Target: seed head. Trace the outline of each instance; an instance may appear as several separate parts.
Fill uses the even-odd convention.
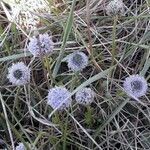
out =
[[[7,77],[12,84],[17,85],[23,85],[29,82],[30,80],[30,70],[23,62],[19,62],[15,64],[14,64],[10,67],[8,69],[8,73]]]
[[[94,101],[95,93],[91,88],[84,88],[80,90],[76,93],[75,98],[77,102],[77,103],[81,104],[86,105],[90,104]]]
[[[29,44],[28,44],[27,48],[34,56],[35,57],[40,57],[48,54],[53,52],[54,44],[52,40],[51,36],[50,36],[46,33],[44,34],[40,34],[36,37],[37,36],[33,36],[30,40]]]
[[[123,15],[124,13],[124,4],[122,0],[114,0],[110,1],[110,2],[106,7],[106,14],[110,16]]]
[[[137,97],[137,98],[142,96],[145,95],[146,92],[148,87],[147,82],[144,78],[144,77],[141,76],[137,74],[138,75],[132,75],[126,78],[123,85],[124,89],[127,94],[132,96]]]
[[[61,86],[59,87],[55,87],[49,90],[48,94],[48,98],[47,102],[49,106],[50,105],[53,109],[57,108],[61,110],[62,109],[69,107],[71,104],[72,99],[70,98],[70,94],[71,94],[65,87]]]
[[[88,57],[82,52],[75,52],[67,56],[67,60],[66,60],[68,64],[68,66],[71,70],[75,72],[80,71],[85,68],[88,64]]]

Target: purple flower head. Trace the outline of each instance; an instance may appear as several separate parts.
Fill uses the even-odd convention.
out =
[[[19,143],[18,146],[16,146],[15,150],[27,150],[27,149],[24,145],[23,143]],[[35,146],[29,143],[27,143],[29,148],[31,149],[29,150],[37,150]]]
[[[109,3],[106,7],[106,14],[110,16],[121,15],[125,14],[124,13],[124,4],[122,0],[113,0],[109,2]]]
[[[67,56],[66,60],[68,64],[68,66],[72,71],[76,72],[81,70],[85,68],[88,64],[88,57],[82,52],[75,52]]]
[[[40,57],[48,54],[53,52],[54,44],[51,37],[46,33],[44,34],[40,34],[37,36],[33,36],[30,40],[29,44],[28,44],[27,48],[34,56],[35,57]]]
[[[142,96],[145,95],[146,92],[148,87],[147,82],[144,78],[144,77],[141,76],[137,74],[138,75],[132,75],[126,78],[123,85],[124,89],[127,94],[132,96],[137,97],[137,98]]]
[[[26,149],[23,143],[19,143],[18,146],[16,146],[15,150],[26,150]]]
[[[30,70],[23,62],[19,62],[15,64],[14,64],[10,67],[8,69],[8,73],[7,77],[12,84],[17,85],[24,85],[30,81]]]
[[[81,104],[86,105],[90,104],[94,101],[95,93],[91,88],[84,88],[80,90],[76,93],[75,98],[77,102],[77,103]]]
[[[71,104],[72,98],[71,100],[70,94],[71,94],[65,87],[61,86],[57,87],[55,87],[49,90],[48,95],[47,99],[48,98],[47,102],[49,106],[50,105],[53,109],[59,108],[57,109],[61,109],[59,110],[69,107]]]

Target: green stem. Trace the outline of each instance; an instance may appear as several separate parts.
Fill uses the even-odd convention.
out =
[[[63,150],[66,150],[66,145],[67,133],[67,129],[68,119],[69,115],[67,113],[67,116],[64,128],[63,135]]]
[[[112,59],[111,66],[113,66],[115,62],[116,48],[116,26],[118,18],[118,16],[114,16],[113,28],[112,35],[112,49],[111,53],[112,55]],[[111,70],[109,74],[110,79],[113,75],[114,70],[115,68]],[[111,88],[112,83],[111,81],[110,90]]]
[[[115,65],[114,64],[116,51],[116,40],[115,42],[116,38],[116,26],[118,18],[116,15],[114,18],[113,28],[112,35],[112,61],[111,66]]]
[[[89,127],[90,128],[92,124],[92,109],[90,105],[88,105],[87,107],[86,105],[87,112],[86,110],[85,117],[86,123]]]
[[[49,76],[51,81],[50,85],[52,85],[55,81],[52,75],[52,72],[50,67],[51,65],[49,61],[49,58],[47,56],[44,58],[46,66],[48,73]]]

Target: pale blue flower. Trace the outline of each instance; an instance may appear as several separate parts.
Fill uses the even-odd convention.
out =
[[[131,96],[137,97],[137,98],[142,96],[145,95],[148,88],[147,82],[144,78],[144,77],[141,76],[137,74],[138,75],[131,75],[125,79],[123,86],[126,93]]]
[[[124,4],[122,0],[114,0],[110,1],[106,7],[106,11],[107,15],[111,16],[118,15],[124,15],[125,10],[124,9]]]
[[[12,84],[17,85],[24,85],[30,81],[30,70],[23,62],[19,62],[15,64],[14,64],[10,67],[8,69],[8,73],[7,77]]]
[[[55,87],[49,90],[47,100],[47,104],[49,105],[54,109],[58,108],[59,109],[63,109],[69,107],[71,104],[72,98],[71,100],[70,94],[71,94],[65,87],[61,86],[57,87]]]
[[[85,68],[88,64],[88,57],[82,52],[76,51],[78,52],[75,52],[71,54],[66,57],[66,60],[68,64],[68,68],[72,69],[71,70],[75,72],[80,71]]]
[[[95,93],[91,88],[84,88],[80,90],[75,94],[75,99],[77,103],[81,104],[86,105],[90,104],[94,101]]]
[[[53,52],[54,44],[52,40],[51,36],[50,36],[46,33],[44,34],[40,34],[37,36],[33,36],[30,40],[29,44],[28,44],[27,48],[34,56],[35,57],[39,57],[49,54]]]
[[[26,150],[26,149],[23,143],[19,143],[18,146],[16,146],[15,150]]]
[[[17,27],[20,26],[22,27],[20,28],[24,28],[28,30],[37,29],[39,25],[41,22],[40,16],[42,16],[46,13],[50,14],[50,9],[48,5],[49,4],[48,0],[11,0],[9,7],[11,7],[11,17],[8,17],[9,21],[15,21],[16,25],[17,23]]]
[[[25,147],[23,143],[19,143],[18,146],[16,146],[15,150],[27,150],[27,148]],[[37,150],[37,149],[34,145],[27,143],[30,150]]]

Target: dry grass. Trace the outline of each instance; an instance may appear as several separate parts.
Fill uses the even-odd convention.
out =
[[[150,150],[150,93],[149,88],[146,96],[140,97],[139,102],[127,96],[122,88],[122,81],[130,74],[140,74],[146,77],[149,85],[150,77],[150,49],[149,44],[150,40],[150,21],[150,0],[124,0],[125,6],[125,16],[113,17],[107,16],[104,9],[108,1],[104,0],[85,0],[81,1],[77,0],[74,7],[72,7],[73,0],[49,0],[48,6],[51,10],[51,14],[40,15],[41,21],[38,27],[35,31],[25,29],[16,22],[11,22],[8,20],[9,12],[9,8],[1,2],[0,17],[0,78],[0,136],[0,148],[6,148],[12,150],[19,142],[23,142],[27,147],[29,143],[35,146],[39,150],[92,150]],[[62,111],[52,110],[46,103],[47,90],[56,85],[65,85],[73,94],[82,87],[89,86],[96,92],[97,96],[94,103],[87,107],[78,105],[74,101],[70,109]],[[33,59],[32,55],[25,49],[31,35],[35,34],[38,30],[39,34],[50,30],[55,44],[54,54],[43,59]],[[14,62],[23,61],[31,67],[32,71],[30,84],[18,87],[11,85],[6,78],[7,74],[7,68]],[[61,63],[62,58],[76,50],[84,51],[89,56],[90,60],[88,67],[77,75],[69,71],[65,62]]]

